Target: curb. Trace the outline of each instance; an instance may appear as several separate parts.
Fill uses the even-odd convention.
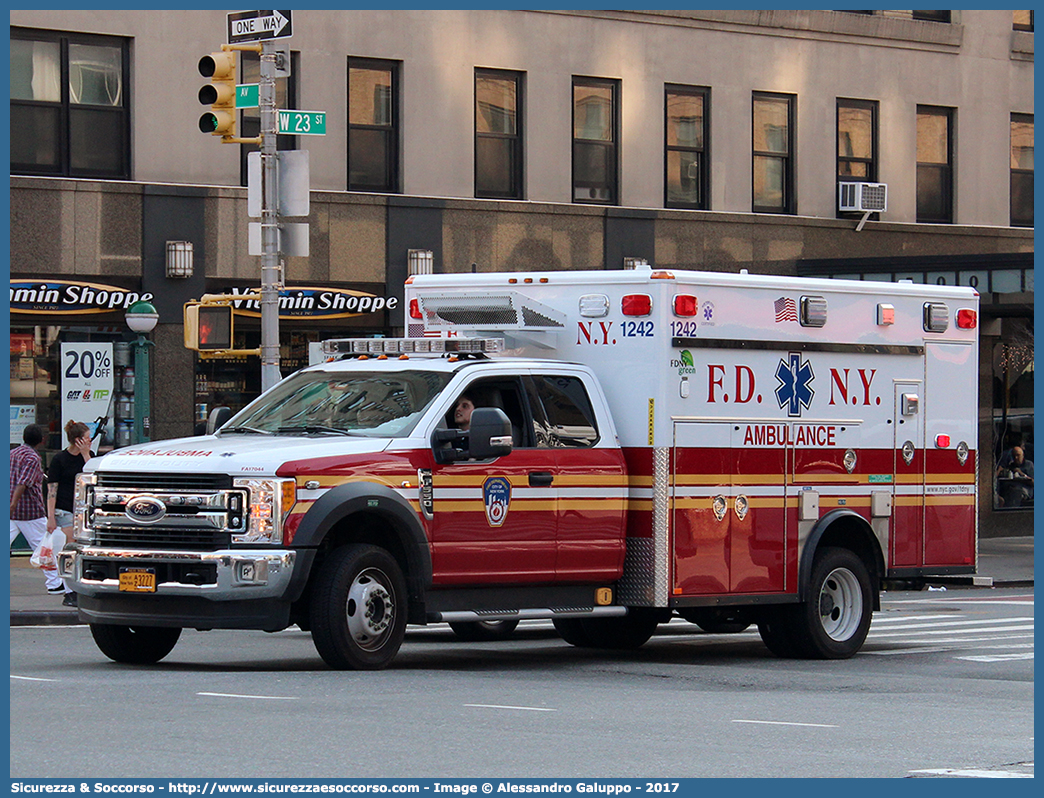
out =
[[[996,589],[1001,588],[1034,588],[1034,578],[1024,579],[1015,579],[999,580],[992,577],[962,575],[960,576],[937,576],[926,579],[925,584],[950,586],[955,587],[991,587]]]
[[[38,611],[12,610],[10,614],[10,626],[44,626],[67,625],[77,625],[81,623],[75,610]]]

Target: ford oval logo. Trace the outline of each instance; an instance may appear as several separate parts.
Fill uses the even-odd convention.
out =
[[[125,513],[128,518],[139,523],[152,523],[160,520],[166,515],[166,508],[164,502],[149,496],[137,496],[127,501],[125,508]]]

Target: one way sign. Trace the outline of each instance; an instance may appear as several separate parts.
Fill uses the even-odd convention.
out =
[[[233,44],[251,41],[258,41],[292,37],[292,19],[290,10],[259,10],[234,12],[227,15],[228,33],[228,43]]]

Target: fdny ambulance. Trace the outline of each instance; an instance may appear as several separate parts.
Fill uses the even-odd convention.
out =
[[[526,619],[547,618],[572,645],[611,649],[640,647],[675,612],[713,631],[756,625],[769,650],[784,657],[847,658],[861,649],[884,582],[976,571],[977,294],[968,288],[640,269],[624,271],[417,275],[406,282],[407,338],[328,340],[320,361],[288,377],[207,436],[146,444],[93,459],[78,481],[73,542],[60,555],[60,570],[79,594],[79,612],[102,652],[118,662],[153,663],[170,653],[183,629],[248,628],[276,631],[295,624],[310,632],[320,656],[334,669],[376,669],[390,664],[409,624],[449,622],[466,637]],[[466,430],[457,411],[462,402],[475,407]]]

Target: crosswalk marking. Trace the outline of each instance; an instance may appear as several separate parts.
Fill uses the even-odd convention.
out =
[[[986,655],[978,655],[960,656],[954,658],[956,659],[986,663],[1020,660],[1030,660],[1034,659],[1034,652],[1027,652],[1025,653],[1014,653]]]
[[[915,631],[888,631],[875,634],[875,637],[885,637],[890,638],[905,637],[950,635],[961,632],[967,632],[976,634],[1023,631],[1031,631],[1035,628],[1033,624],[1015,626],[1000,626],[983,628],[979,627],[968,627],[960,630],[950,629],[932,630],[928,629]],[[990,621],[991,624],[998,621]]]
[[[913,770],[909,773],[918,774],[959,777],[980,778],[1033,778],[1033,773],[1022,773],[1010,771],[1002,771],[979,769],[962,769],[942,768],[940,769],[931,769]]]
[[[1012,617],[1014,618],[994,619],[950,620],[940,622],[922,623],[906,623],[902,624],[894,623],[896,619],[891,619],[893,623],[887,626],[887,631],[911,629],[928,629],[940,627],[967,626],[980,625],[984,623],[1016,623],[1033,622],[1033,617]],[[874,618],[872,624],[880,627],[878,618]]]

